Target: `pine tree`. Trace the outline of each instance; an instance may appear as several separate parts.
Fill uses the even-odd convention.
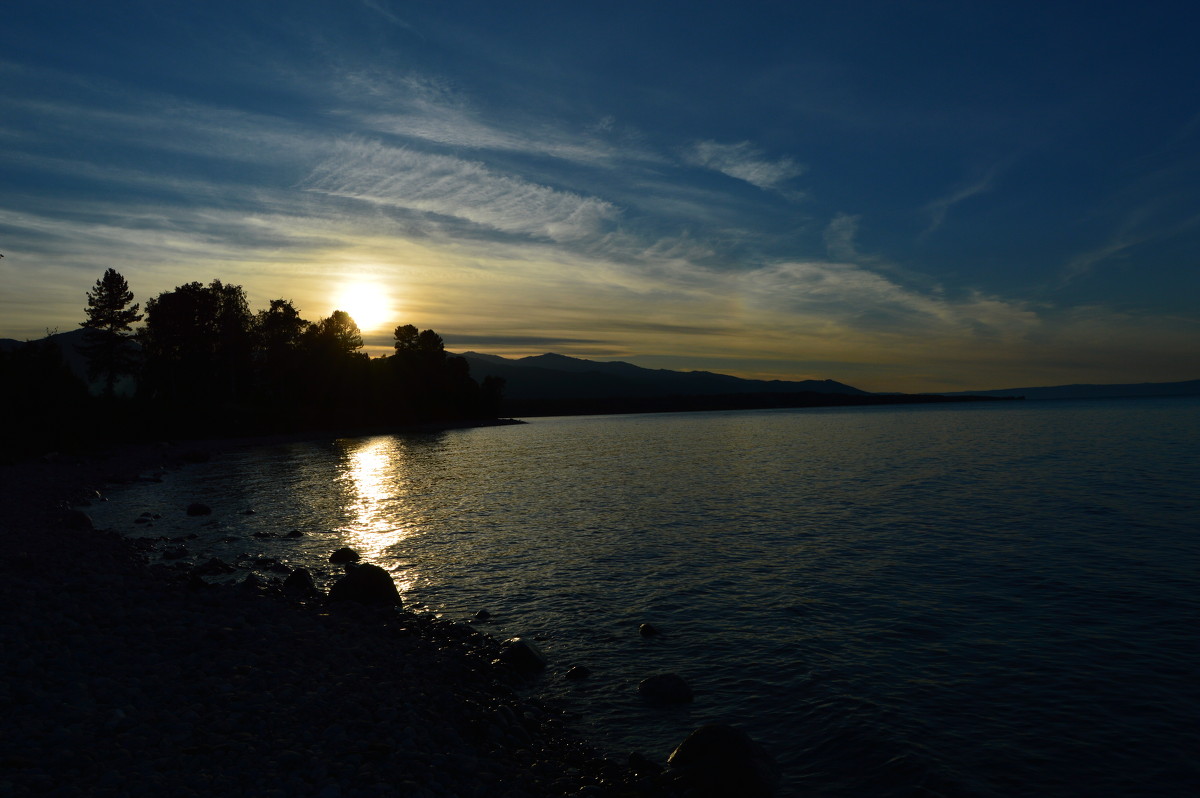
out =
[[[87,294],[86,320],[80,324],[87,332],[82,350],[88,361],[90,379],[104,378],[105,396],[112,397],[116,382],[122,374],[132,374],[137,357],[132,344],[133,335],[131,325],[141,320],[138,303],[130,305],[134,297],[124,277],[110,267]]]

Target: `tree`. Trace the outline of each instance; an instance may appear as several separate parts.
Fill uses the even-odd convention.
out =
[[[359,327],[347,312],[336,309],[330,316],[314,324],[308,332],[310,342],[317,352],[328,355],[355,355],[364,344]]]
[[[133,344],[132,324],[142,320],[138,304],[130,304],[134,297],[124,277],[114,269],[108,268],[87,294],[86,321],[79,323],[86,330],[83,351],[88,363],[89,379],[104,378],[105,396],[113,397],[117,380],[121,375],[133,373],[136,362],[136,354]]]
[[[246,378],[252,361],[254,322],[242,287],[214,280],[208,287],[193,281],[149,300],[146,309],[146,325],[141,335],[146,359],[146,375],[149,392],[161,398],[191,404],[200,404],[216,400],[236,400],[249,382]]]

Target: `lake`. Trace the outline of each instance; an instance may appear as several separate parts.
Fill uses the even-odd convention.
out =
[[[392,572],[408,607],[466,620],[485,608],[493,618],[479,628],[499,637],[532,636],[552,663],[532,688],[580,713],[579,730],[616,755],[636,749],[659,762],[695,726],[708,721],[736,722],[773,753],[785,772],[784,795],[860,796],[1194,795],[1199,771],[1200,665],[1200,399],[1194,397],[532,419],[527,425],[296,443],[237,451],[169,475],[163,484],[131,486],[90,510],[98,523],[134,536],[199,536],[187,543],[192,563],[214,556],[251,565],[260,557],[309,568],[324,587],[339,573],[327,554],[345,545]],[[648,707],[635,693],[638,680],[665,670],[679,673],[695,688],[696,701],[683,707]],[[196,500],[214,507],[212,517],[186,517],[182,508]],[[570,682],[561,676],[574,663],[590,668],[591,678]],[[305,533],[299,540],[254,537],[294,530]],[[152,525],[133,523],[143,511],[163,516]],[[646,621],[662,632],[646,639],[637,630]]]

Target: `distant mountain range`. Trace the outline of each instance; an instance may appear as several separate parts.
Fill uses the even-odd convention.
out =
[[[1044,387],[1032,387],[964,392],[939,392],[946,396],[978,396],[1009,397],[1022,396],[1028,399],[1078,399],[1200,395],[1200,380],[1163,383],[1109,384],[1079,384]]]
[[[567,402],[585,400],[641,399],[656,400],[677,397],[721,397],[754,396],[768,403],[771,396],[824,394],[854,397],[882,397],[833,380],[808,380],[794,381],[746,379],[704,371],[677,371],[645,368],[621,361],[594,361],[550,353],[515,359],[468,351],[460,355],[468,361],[472,377],[479,381],[488,376],[502,377],[506,382],[504,396],[512,402]],[[1200,379],[1180,382],[1156,383],[1046,386],[977,391],[939,392],[935,395],[953,398],[971,396],[1005,398],[1022,396],[1030,400],[1200,395]],[[85,331],[78,329],[49,336],[60,348],[70,369],[82,377],[86,372],[86,365],[78,347]],[[13,350],[26,342],[0,338],[0,352]]]
[[[479,381],[490,375],[506,379],[505,397],[514,400],[544,400],[629,398],[684,396],[719,396],[739,394],[785,394],[806,393],[868,395],[865,391],[831,380],[778,381],[751,380],[703,371],[684,372],[644,368],[622,361],[594,361],[553,354],[549,354],[513,359],[467,351],[462,356],[469,362],[472,376]]]

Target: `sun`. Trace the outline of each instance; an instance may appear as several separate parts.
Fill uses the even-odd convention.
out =
[[[351,316],[362,332],[374,331],[388,323],[393,312],[390,300],[385,290],[377,284],[368,282],[351,282],[342,286],[335,294],[335,309],[342,310]]]

